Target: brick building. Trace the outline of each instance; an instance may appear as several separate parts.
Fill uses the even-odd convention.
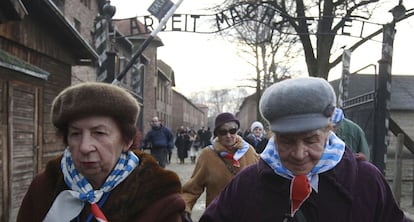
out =
[[[171,128],[174,132],[181,126],[192,128],[196,131],[203,126],[207,126],[207,121],[208,107],[198,104],[197,105],[193,103],[187,98],[180,93],[173,89],[173,96],[172,113],[173,113],[172,117],[172,121]]]
[[[257,120],[257,100],[256,93],[246,97],[239,108],[239,110],[236,114],[236,118],[238,118],[240,122],[240,128],[243,133],[245,130],[249,130],[252,123]],[[264,127],[267,124],[263,123]]]

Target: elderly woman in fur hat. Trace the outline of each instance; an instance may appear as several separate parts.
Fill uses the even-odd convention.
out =
[[[174,173],[161,168],[151,155],[136,151],[131,151],[137,132],[136,124],[139,111],[139,107],[133,96],[123,88],[105,83],[82,83],[66,88],[53,101],[51,113],[51,119],[66,147],[62,155],[55,159],[48,162],[45,170],[34,178],[24,198],[17,217],[18,222],[35,221],[140,221],[144,222],[153,221],[181,221],[181,215],[184,210],[184,202],[180,195],[181,191],[181,185],[178,176]]]
[[[302,221],[311,222],[330,222],[334,221],[349,222],[402,222],[407,220],[395,200],[388,184],[381,172],[370,162],[356,158],[348,147],[332,132],[333,124],[331,118],[337,102],[333,88],[325,79],[313,77],[303,77],[285,80],[274,84],[265,90],[260,101],[260,109],[263,116],[269,122],[274,135],[269,141],[265,149],[261,154],[258,164],[250,166],[238,174],[232,181],[209,206],[201,217],[200,222],[238,222],[263,221],[298,222]]]
[[[236,174],[244,168],[258,161],[258,156],[253,147],[241,138],[237,133],[241,125],[232,113],[225,112],[218,115],[215,120],[214,137],[212,144],[202,150],[198,158],[191,177],[183,186],[183,195],[186,205],[186,213],[187,219],[190,218],[191,212],[194,205],[202,193],[206,190],[206,207],[217,196]]]

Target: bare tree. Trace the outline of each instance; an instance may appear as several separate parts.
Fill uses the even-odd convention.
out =
[[[289,59],[298,55],[297,48],[292,47],[298,40],[298,36],[288,34],[287,28],[284,24],[285,20],[282,22],[268,20],[272,19],[269,12],[273,6],[267,2],[253,3],[246,4],[244,1],[236,0],[226,0],[219,10],[223,10],[225,6],[230,11],[238,9],[238,17],[244,18],[240,21],[235,23],[231,29],[223,30],[220,34],[228,40],[239,44],[241,53],[248,57],[247,62],[256,68],[256,78],[251,79],[258,83],[255,87],[259,89],[263,89],[273,81],[277,81],[279,77],[289,75],[287,66]],[[248,15],[251,11],[250,7],[255,9],[254,15]],[[279,64],[285,64],[282,68]],[[276,70],[281,72],[275,72]]]
[[[248,94],[247,90],[243,88],[236,88],[232,89],[223,89],[207,91],[203,91],[195,93],[192,93],[189,99],[194,103],[200,103],[205,104],[209,106],[209,112],[208,116],[213,117],[222,112],[230,112],[235,113],[239,108],[244,99]]]
[[[255,88],[258,102],[264,89],[273,83],[291,76],[290,70],[291,60],[299,55],[299,48],[295,46],[298,40],[298,36],[289,34],[287,29],[291,28],[286,26],[287,20],[282,22],[272,21],[273,17],[270,13],[274,12],[272,5],[265,2],[257,3],[247,3],[243,1],[235,0],[227,0],[224,5],[228,11],[236,12],[238,18],[242,18],[239,22],[235,22],[232,28],[220,32],[221,36],[229,41],[237,43],[241,53],[248,63],[254,67],[256,71],[255,76],[249,79],[255,84],[244,86],[245,87]],[[259,108],[257,104],[257,113],[259,114]],[[253,7],[255,12],[251,14]],[[225,8],[220,8],[217,10],[222,10]],[[260,115],[256,116],[260,120]]]
[[[221,33],[232,41],[247,46],[245,52],[250,53],[254,59],[249,60],[256,68],[256,76],[251,79],[255,84],[258,102],[263,90],[269,85],[289,76],[289,60],[296,56],[297,44],[303,53],[306,63],[309,76],[321,77],[327,79],[331,69],[338,63],[337,59],[331,62],[331,56],[336,54],[334,46],[335,39],[353,18],[362,18],[368,21],[374,9],[381,4],[379,0],[274,0],[268,1],[256,0],[227,0],[215,9],[230,11],[230,18],[234,12],[232,28],[225,29]],[[221,112],[224,108],[223,102],[228,92],[224,91],[214,91],[210,96],[216,112]],[[260,9],[257,5],[264,5],[264,11],[256,11],[254,16],[240,14],[235,7],[244,4],[255,5],[251,8]],[[268,8],[273,9],[273,19],[269,21],[269,16],[262,16],[269,12]],[[267,20],[257,19],[259,17],[268,19]],[[247,14],[252,10],[245,10]]]
[[[204,91],[200,91],[198,92],[194,92],[190,94],[189,98],[193,103],[206,104],[208,103],[208,94]]]
[[[287,19],[290,25],[299,37],[303,48],[309,76],[321,77],[327,79],[330,71],[334,66],[330,59],[335,38],[340,30],[344,27],[347,21],[352,18],[369,18],[371,14],[367,6],[373,3],[378,3],[378,0],[323,0],[318,1],[296,0],[273,0],[274,7],[281,11],[281,16]],[[315,22],[316,26],[310,26],[309,22]],[[312,42],[312,36],[316,39]]]
[[[266,31],[266,28],[258,29],[250,22],[243,20],[247,27],[252,28],[241,31],[242,25],[236,27],[236,33],[241,34],[243,40],[257,45],[261,51],[264,47],[259,45],[276,35],[279,40],[285,34],[295,35],[300,41],[307,66],[309,76],[315,76],[327,79],[330,71],[336,64],[330,61],[334,44],[335,38],[344,27],[349,20],[353,18],[363,18],[368,20],[372,12],[378,4],[381,4],[379,0],[279,0],[272,0],[268,1],[256,0],[226,0],[221,8],[228,8],[235,4],[247,3],[252,4],[266,5],[266,7],[271,7],[278,13],[274,15],[276,19],[272,24],[271,31]],[[297,41],[292,41],[293,37],[289,37],[290,40],[275,42],[277,44],[282,44],[285,48],[287,43],[294,43]],[[272,67],[274,63],[270,62],[268,66],[264,64],[256,71],[263,71],[267,68]],[[256,50],[256,56],[263,56],[263,51],[261,54]],[[275,50],[267,50],[267,52],[276,54]],[[256,59],[256,64],[264,62]],[[292,54],[288,50],[285,55]],[[277,50],[281,50],[281,46],[278,46]],[[288,70],[286,66],[283,70]]]

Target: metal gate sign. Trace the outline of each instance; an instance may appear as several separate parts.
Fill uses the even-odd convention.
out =
[[[174,4],[172,1],[168,0],[157,0],[153,2],[148,9],[149,12],[159,20],[161,20]]]

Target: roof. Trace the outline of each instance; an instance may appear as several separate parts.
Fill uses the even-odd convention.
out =
[[[49,27],[50,32],[55,34],[64,40],[69,49],[73,49],[71,53],[78,59],[76,65],[82,64],[82,61],[87,60],[95,61],[98,59],[98,55],[92,47],[71,24],[62,13],[51,0],[22,0],[22,1],[28,12],[29,16],[38,19],[46,26]]]
[[[414,110],[414,75],[392,75],[391,80],[391,110]],[[352,98],[368,93],[373,92],[376,87],[377,83],[377,75],[367,74],[353,74],[355,75],[350,75],[349,82],[348,98]],[[330,81],[330,82],[334,88],[337,95],[338,93],[340,79]]]
[[[174,70],[167,64],[162,60],[157,60],[158,68],[158,69],[166,78],[172,82],[172,86],[175,86],[175,81]]]
[[[21,1],[6,0],[2,1],[0,1],[0,23],[2,23],[11,20],[21,20],[27,13],[27,11]]]
[[[50,73],[38,67],[24,61],[0,49],[0,67],[1,67],[13,70],[24,73],[28,75],[46,80],[48,77]]]

